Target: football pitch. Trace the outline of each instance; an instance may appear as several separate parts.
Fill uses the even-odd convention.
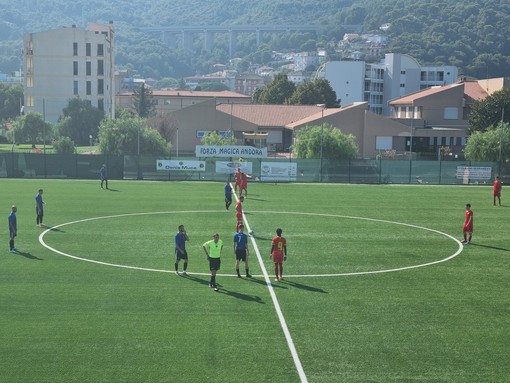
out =
[[[255,234],[249,241],[251,278],[235,276],[233,240],[236,223],[234,205],[226,212],[222,182],[192,182],[110,181],[110,190],[101,190],[98,181],[1,179],[0,202],[4,212],[4,224],[0,228],[0,362],[0,381],[9,383],[50,382],[270,382],[275,383],[318,382],[454,382],[458,383],[509,382],[510,373],[510,204],[504,187],[501,207],[492,205],[492,187],[486,186],[291,184],[250,184],[248,198],[244,201],[245,223]],[[210,271],[202,246],[216,232],[224,242],[218,292],[208,287]],[[272,237],[280,226],[289,248],[282,281],[275,281],[272,261],[269,257]],[[185,224],[190,239],[186,246],[189,254],[188,276],[174,275],[174,237],[180,224]],[[12,203],[18,206],[17,254],[9,254],[7,217]],[[471,203],[474,214],[473,244],[460,244],[465,203]],[[44,228],[35,227],[35,196],[39,188],[44,188]]]

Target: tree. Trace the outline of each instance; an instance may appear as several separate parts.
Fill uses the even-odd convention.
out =
[[[501,121],[503,117],[503,122],[510,122],[510,89],[507,88],[502,90],[494,92],[493,94],[480,101],[474,101],[471,112],[468,118],[470,125],[470,133],[473,133],[477,131],[483,132],[495,128]]]
[[[154,114],[155,104],[152,94],[152,90],[145,86],[143,81],[139,89],[135,89],[133,98],[134,102],[134,108],[139,117],[146,118],[150,116]]]
[[[333,127],[328,123],[324,123],[324,127],[318,126],[307,126],[297,131],[295,143],[292,148],[296,158],[320,158],[321,150],[321,141],[322,143],[322,154],[323,158],[341,160],[343,160],[355,158],[359,150],[355,136],[351,134],[347,135],[342,133],[341,130]]]
[[[161,155],[165,156],[170,154],[171,145],[165,141],[157,131],[148,127],[146,120],[138,116],[133,117],[128,112],[122,112],[118,118],[114,119],[104,119],[99,128],[99,149],[102,153],[114,155],[134,155],[138,154],[138,136],[140,141],[140,154],[147,155]]]
[[[56,138],[52,143],[52,145],[54,149],[57,154],[74,154],[76,151],[74,143],[69,137],[64,137],[63,136]]]
[[[11,141],[17,143],[29,143],[33,145],[44,141],[48,138],[52,136],[52,126],[43,120],[42,114],[34,112],[31,112],[26,115],[17,119],[10,134]]]
[[[19,84],[13,86],[9,86],[2,83],[0,83],[0,121],[12,120],[19,116],[20,116],[23,97],[23,86]]]
[[[266,88],[262,90],[256,102],[263,104],[285,104],[292,96],[295,90],[295,86],[293,82],[289,81],[287,75],[283,74],[277,74],[273,80]]]
[[[104,112],[92,106],[91,101],[78,98],[69,99],[68,105],[63,110],[63,114],[59,119],[56,130],[60,135],[69,137],[79,146],[84,146],[89,145],[90,140],[90,136],[97,137],[99,125],[104,116]]]
[[[231,143],[231,138],[229,137],[224,137],[220,135],[219,135],[217,131],[211,131],[206,134],[202,137],[201,141],[203,145],[213,146],[217,146],[230,145]]]
[[[506,161],[510,159],[510,123],[499,123],[496,128],[485,131],[474,131],[469,137],[464,150],[465,157],[469,160],[476,161],[500,161],[498,160]]]

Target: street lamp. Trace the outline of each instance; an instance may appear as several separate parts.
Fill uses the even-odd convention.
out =
[[[140,160],[140,130],[141,128],[139,123],[137,126],[138,130],[137,128],[137,179],[139,180],[143,179],[141,171]]]
[[[317,106],[322,108],[321,111],[321,125],[320,144],[320,182],[322,182],[323,176],[323,139],[324,119],[324,110],[326,105],[324,104],[317,104]]]

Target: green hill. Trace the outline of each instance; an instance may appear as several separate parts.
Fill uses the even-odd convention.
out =
[[[90,22],[106,23],[113,19],[117,33],[117,64],[133,69],[143,75],[157,78],[182,76],[209,71],[211,64],[224,63],[228,60],[228,36],[218,36],[213,52],[202,52],[202,42],[196,41],[192,51],[175,50],[169,47],[156,36],[142,32],[140,28],[156,26],[189,25],[244,25],[281,24],[302,25],[317,24],[322,27],[319,33],[290,32],[285,34],[263,36],[263,45],[256,47],[254,36],[240,35],[236,55],[252,62],[265,62],[272,50],[298,50],[305,48],[324,47],[332,54],[337,43],[348,30],[343,25],[359,24],[364,32],[377,31],[382,23],[391,23],[391,27],[386,33],[392,39],[387,51],[411,54],[422,63],[457,65],[464,74],[480,78],[505,76],[510,62],[510,3],[506,0],[471,0],[462,2],[447,0],[440,3],[430,0],[325,0],[318,2],[309,0],[279,1],[218,0],[214,2],[202,0],[189,0],[185,2],[173,2],[158,0],[152,2],[111,0],[68,1],[62,0],[0,0],[0,72],[19,70],[21,59],[21,44],[23,33],[40,31],[57,27],[75,25],[83,27]]]

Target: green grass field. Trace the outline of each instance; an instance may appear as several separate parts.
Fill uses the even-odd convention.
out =
[[[0,228],[0,370],[0,382],[274,382],[508,382],[510,378],[510,278],[509,207],[503,189],[503,207],[492,207],[492,189],[488,186],[404,186],[285,184],[251,184],[244,208],[249,225],[255,232],[255,245],[250,242],[250,271],[255,278],[235,278],[232,238],[235,227],[235,212],[223,209],[223,183],[123,181],[110,181],[110,191],[100,189],[98,181],[1,179],[0,198],[5,223]],[[219,293],[209,288],[208,264],[201,245],[217,231],[224,241]],[[283,227],[289,252],[284,271],[286,281],[274,282],[272,261],[268,257],[275,228]],[[173,238],[181,222],[188,229],[189,277],[174,275]],[[18,255],[8,252],[7,216],[13,203],[18,206]],[[476,226],[472,245],[459,244],[466,202],[471,202]],[[38,188],[45,188],[45,223],[51,230],[35,227],[35,196]],[[272,279],[264,279],[264,268]],[[281,309],[282,326],[276,307]]]

